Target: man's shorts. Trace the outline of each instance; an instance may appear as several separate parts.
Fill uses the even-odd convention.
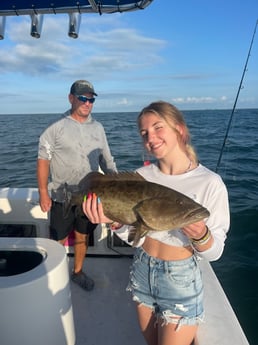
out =
[[[52,201],[52,206],[50,212],[50,237],[55,240],[62,240],[65,238],[74,230],[82,234],[86,234],[88,235],[92,233],[97,226],[97,224],[92,224],[83,212],[81,208],[77,206],[73,206],[66,217],[64,218],[63,204],[58,202]]]

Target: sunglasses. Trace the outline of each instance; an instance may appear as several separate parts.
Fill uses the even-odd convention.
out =
[[[76,95],[77,99],[82,102],[85,103],[88,101],[89,103],[93,104],[95,102],[95,98],[94,97],[90,98],[87,97],[83,95]]]

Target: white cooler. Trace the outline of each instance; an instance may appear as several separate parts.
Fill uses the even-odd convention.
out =
[[[67,257],[64,247],[57,242],[48,239],[38,238],[0,238],[0,308],[1,312],[0,323],[0,341],[1,345],[75,345],[75,335]]]

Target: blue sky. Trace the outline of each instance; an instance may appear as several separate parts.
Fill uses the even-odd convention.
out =
[[[1,105],[0,114],[25,113],[60,113],[69,108],[68,95],[71,84],[78,79],[87,79],[93,83],[98,94],[94,107],[94,112],[115,112],[138,111],[150,102],[162,99],[172,103],[182,110],[207,109],[232,109],[240,82],[258,15],[258,0],[237,1],[233,0],[182,0],[178,1],[166,0],[156,0],[144,10],[118,14],[83,14],[78,39],[69,38],[67,34],[68,26],[68,15],[45,15],[40,40],[30,37],[30,20],[29,16],[7,17],[5,39],[0,42],[0,80],[1,86],[0,97]],[[244,88],[240,92],[237,108],[258,108],[258,27],[243,84]]]

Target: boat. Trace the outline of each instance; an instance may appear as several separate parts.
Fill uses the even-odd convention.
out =
[[[89,293],[69,281],[69,273],[73,265],[73,237],[63,246],[49,239],[49,223],[48,214],[41,211],[38,200],[38,190],[34,188],[0,188],[0,296],[1,306],[0,333],[1,345],[19,345],[23,343],[30,345],[86,345],[114,345],[145,344],[138,325],[135,305],[126,289],[134,249],[124,243],[104,224],[99,224],[91,238],[84,269],[95,281],[95,289]],[[73,0],[44,1],[6,0],[0,4],[0,39],[4,39],[5,26],[8,16],[27,15],[31,17],[31,35],[35,38],[40,38],[44,15],[55,15],[59,13],[67,13],[69,17],[68,35],[72,38],[78,38],[80,22],[82,13],[108,14],[143,9],[150,5],[153,0],[130,1],[124,0],[81,1]],[[200,264],[203,274],[205,294],[204,303],[206,315],[206,322],[200,325],[193,345],[247,345],[248,341],[230,304],[209,262],[202,260]]]
[[[68,282],[71,294],[73,317],[70,317],[70,324],[66,333],[66,340],[59,343],[55,341],[52,345],[75,345],[96,344],[100,345],[141,344],[145,343],[138,326],[135,305],[126,289],[132,257],[134,249],[120,241],[117,236],[112,233],[105,224],[100,224],[96,229],[90,243],[85,264],[85,270],[95,281],[94,291],[86,292],[72,282]],[[48,241],[53,242],[49,237],[49,222],[47,214],[42,212],[39,205],[37,188],[0,188],[0,297],[5,287],[7,276],[1,273],[1,254],[4,250],[6,240],[9,245],[9,251],[26,250],[33,239],[35,246],[34,251],[40,251]],[[230,304],[210,264],[204,260],[200,262],[203,275],[205,292],[204,302],[205,306],[206,320],[199,328],[194,345],[227,345],[231,344],[238,345],[248,345],[248,341]],[[34,345],[34,341],[30,342],[31,337],[26,338],[26,334],[30,334],[32,326],[24,319],[19,318],[17,324],[22,326],[21,334],[17,343],[2,340],[6,329],[3,329],[4,315],[0,323],[1,345],[20,345],[25,339],[27,345]],[[58,247],[62,247],[67,264],[68,271],[72,269],[73,258],[72,236],[64,247],[55,242]],[[30,300],[25,301],[18,298],[18,304],[14,307],[25,316],[30,307]],[[56,250],[51,250],[52,243],[50,249],[45,255],[49,257],[56,256]],[[27,273],[16,273],[18,281]],[[22,306],[26,301],[26,308],[21,312],[19,306],[19,302]],[[57,298],[58,293],[54,293],[52,299],[51,306]],[[13,314],[12,321],[18,335],[18,333]],[[37,345],[45,344],[43,336],[43,344],[39,338]],[[33,273],[37,269],[33,266],[29,272]],[[34,316],[41,318],[42,314]],[[51,323],[47,328],[51,330]],[[44,259],[41,264],[44,266]],[[2,305],[1,310],[5,310]],[[15,298],[11,295],[12,300]],[[51,332],[55,333],[55,329]]]

